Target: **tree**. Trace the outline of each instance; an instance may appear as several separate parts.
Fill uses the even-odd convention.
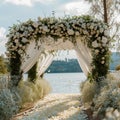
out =
[[[120,1],[118,0],[85,0],[88,1],[91,5],[91,9],[90,14],[94,15],[97,18],[103,21],[109,25],[110,31],[110,36],[113,41],[120,41],[120,21],[118,21],[118,17],[120,17],[119,14],[120,16]]]
[[[6,65],[4,61],[4,57],[2,56],[0,56],[0,74],[6,74],[7,73],[7,69]]]

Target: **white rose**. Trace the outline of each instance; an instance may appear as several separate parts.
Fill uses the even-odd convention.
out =
[[[97,55],[99,52],[99,50],[96,49],[95,52]]]
[[[25,43],[28,41],[26,38],[22,38],[22,42]]]
[[[28,29],[31,33],[33,31],[32,27],[28,27]]]
[[[103,36],[102,39],[102,43],[105,44],[106,44],[108,40],[107,39],[107,38]]]
[[[83,23],[81,27],[84,28],[86,28],[85,24]]]
[[[35,21],[32,25],[36,28],[38,27],[38,23],[36,22]]]
[[[91,29],[95,28],[91,25],[90,28]]]
[[[75,33],[76,36],[79,36],[80,34],[77,30]]]
[[[88,28],[90,25],[90,23],[87,23]]]
[[[105,30],[104,33],[105,36],[109,36],[109,31],[107,30]]]
[[[102,57],[103,61],[105,58],[106,57]]]
[[[93,43],[92,41],[92,46],[95,48],[99,46],[97,42],[98,41],[94,41]]]
[[[17,44],[19,42],[18,39],[15,39],[15,43]]]
[[[83,31],[84,34],[87,35],[88,35],[88,32],[87,31]]]
[[[43,26],[43,31],[45,32],[49,32],[49,30],[47,26]]]
[[[16,31],[19,31],[19,26],[17,26],[16,29]]]
[[[74,31],[72,29],[68,29],[67,32],[69,35],[74,35]]]
[[[18,53],[21,54],[24,52],[20,49],[19,51],[18,49]]]
[[[100,28],[100,33],[103,33],[104,29],[102,28]]]
[[[21,27],[20,30],[23,31],[24,31],[24,27]]]
[[[104,64],[105,62],[106,61],[101,61],[101,64]]]
[[[16,32],[16,36],[18,39],[20,35],[19,32]]]

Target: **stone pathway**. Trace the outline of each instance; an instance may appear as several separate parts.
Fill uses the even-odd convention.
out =
[[[44,98],[44,99],[39,101],[33,106],[29,106],[29,107],[28,111],[27,109],[23,112],[16,115],[12,120],[88,120],[85,118],[87,118],[86,114],[83,113],[80,109],[80,95],[78,94],[49,94],[49,95]]]

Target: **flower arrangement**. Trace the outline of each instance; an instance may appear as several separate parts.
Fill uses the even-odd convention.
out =
[[[16,59],[16,56],[19,56],[19,60],[21,60],[22,56],[26,53],[26,49],[32,40],[36,40],[36,44],[40,39],[41,43],[44,42],[46,42],[39,38],[45,37],[49,37],[51,39],[47,42],[53,41],[57,41],[58,38],[63,38],[65,42],[65,40],[69,40],[73,43],[76,44],[76,37],[83,37],[85,38],[81,40],[90,48],[91,48],[93,57],[93,60],[91,64],[93,66],[91,71],[94,79],[96,80],[98,77],[105,76],[107,72],[109,64],[109,44],[110,40],[108,36],[109,34],[107,28],[108,30],[108,26],[104,23],[93,18],[89,16],[75,16],[71,17],[65,18],[60,19],[62,18],[57,19],[54,17],[43,18],[43,19],[39,17],[38,19],[39,20],[33,21],[31,19],[27,21],[11,27],[8,36],[9,39],[7,43],[7,48],[8,52],[7,53],[8,57],[13,60]],[[11,65],[13,63],[12,61]],[[12,76],[14,74],[13,72]]]

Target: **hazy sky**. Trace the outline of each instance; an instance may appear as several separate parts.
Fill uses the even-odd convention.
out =
[[[36,20],[38,16],[42,17],[52,16],[52,11],[55,11],[55,16],[60,17],[64,16],[65,14],[70,15],[78,15],[87,14],[89,7],[87,3],[82,0],[0,0],[0,54],[1,54],[5,52],[5,44],[7,40],[6,37],[6,35],[8,32],[9,27],[18,22],[16,21],[25,21],[29,19],[30,18],[34,20],[35,18]]]

